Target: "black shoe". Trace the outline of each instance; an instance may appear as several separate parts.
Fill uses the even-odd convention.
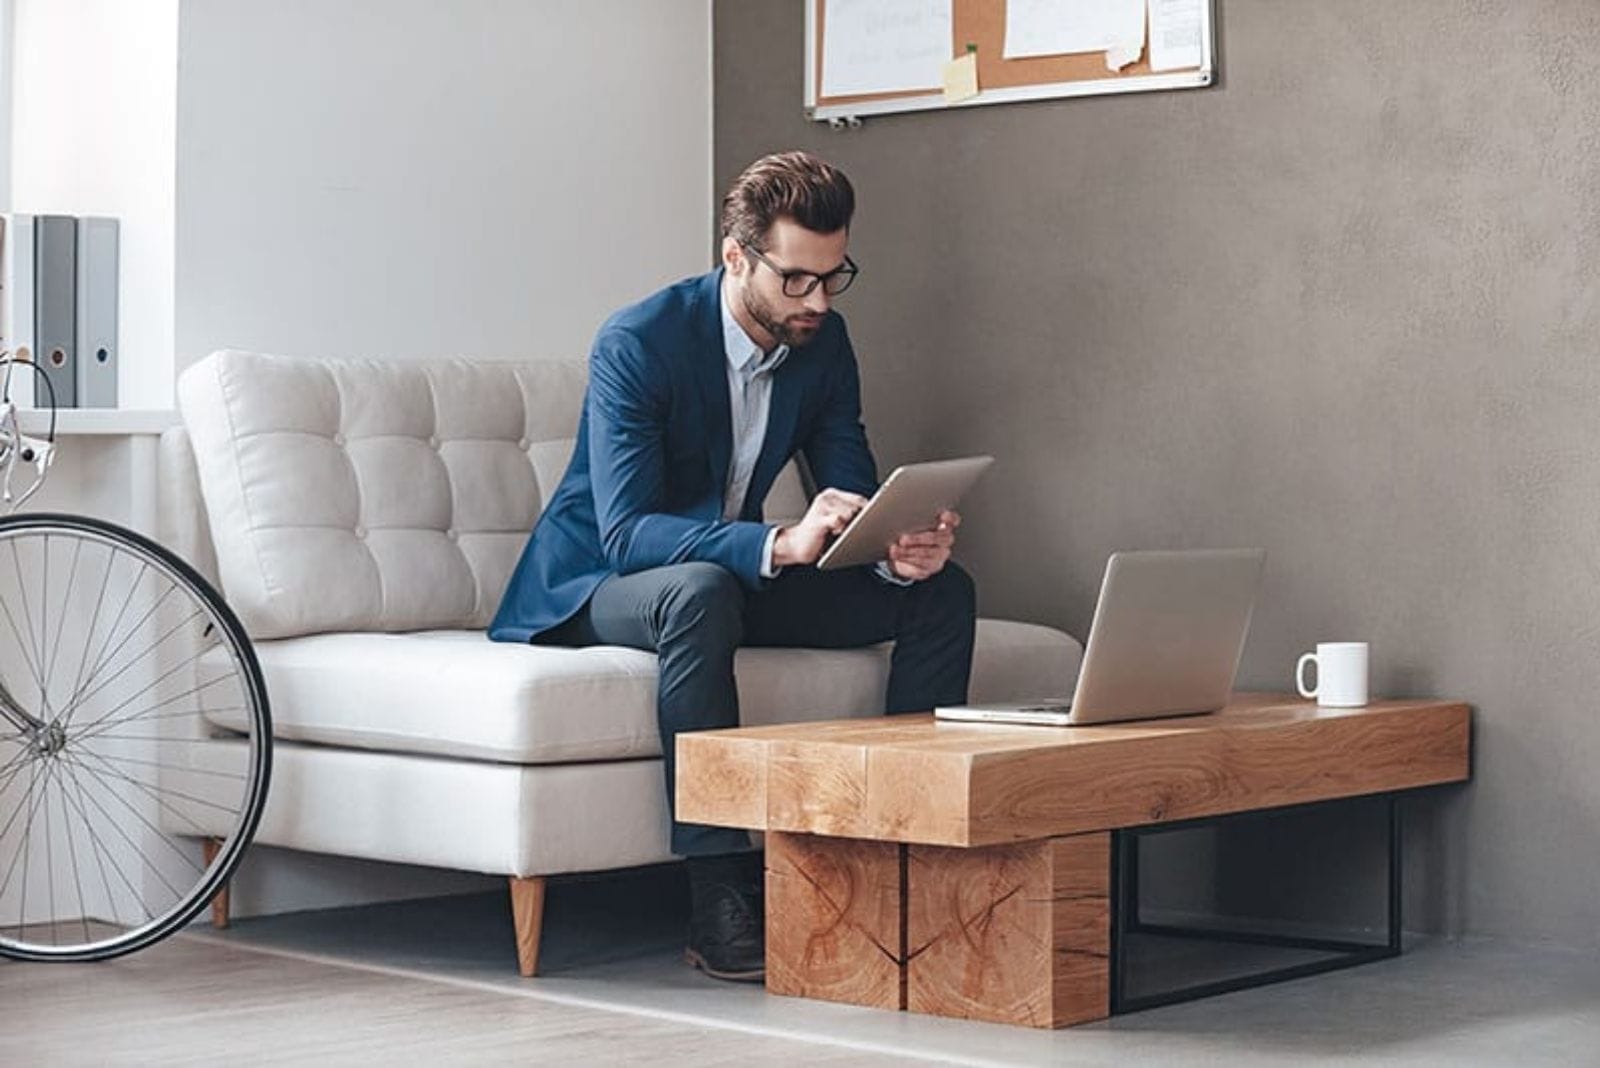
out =
[[[761,982],[765,974],[764,943],[764,903],[762,857],[758,852],[687,858],[692,907],[686,960],[710,977],[732,981]]]

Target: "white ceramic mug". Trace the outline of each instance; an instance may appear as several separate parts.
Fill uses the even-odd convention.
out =
[[[1318,643],[1315,653],[1302,654],[1297,664],[1296,673],[1297,689],[1302,697],[1316,699],[1319,705],[1329,707],[1361,707],[1368,703],[1368,682],[1369,648],[1366,642]],[[1305,680],[1306,667],[1313,662],[1317,668],[1317,684],[1315,688],[1308,687]]]

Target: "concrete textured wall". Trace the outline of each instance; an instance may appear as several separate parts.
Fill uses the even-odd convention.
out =
[[[983,610],[1086,630],[1106,554],[1128,548],[1264,545],[1270,562],[1240,680],[1249,687],[1290,688],[1294,657],[1320,639],[1372,641],[1374,693],[1458,695],[1476,705],[1474,783],[1408,805],[1408,926],[1600,945],[1600,718],[1594,695],[1600,634],[1600,343],[1600,6],[1568,0],[1510,4],[1217,1],[1222,84],[1210,90],[1089,98],[869,119],[861,130],[836,132],[802,118],[803,5],[792,0],[719,0],[714,9],[715,180],[719,188],[755,155],[790,146],[815,149],[847,169],[861,196],[852,249],[864,276],[842,303],[862,359],[867,420],[882,464],[983,450],[1001,459],[968,507],[960,554],[979,578]]]

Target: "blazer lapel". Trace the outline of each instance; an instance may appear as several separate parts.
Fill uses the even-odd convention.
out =
[[[700,291],[698,315],[700,340],[692,360],[705,416],[710,472],[720,511],[721,494],[725,486],[731,461],[732,441],[731,411],[726,367],[727,361],[722,331],[720,295],[723,269],[719,268],[704,277]]]

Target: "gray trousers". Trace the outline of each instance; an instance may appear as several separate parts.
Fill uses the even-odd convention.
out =
[[[672,851],[684,856],[738,852],[750,848],[746,831],[676,822],[673,802],[675,739],[680,732],[738,726],[739,713],[733,666],[739,646],[851,648],[895,640],[884,710],[890,713],[928,711],[936,705],[964,703],[971,669],[976,615],[974,584],[966,572],[952,562],[931,579],[903,587],[884,582],[868,566],[824,572],[811,567],[787,568],[760,592],[749,592],[730,571],[714,563],[687,563],[606,578],[575,617],[533,640],[538,643],[577,646],[608,644],[654,651],[659,659],[657,716],[663,749],[669,806],[674,812]]]

